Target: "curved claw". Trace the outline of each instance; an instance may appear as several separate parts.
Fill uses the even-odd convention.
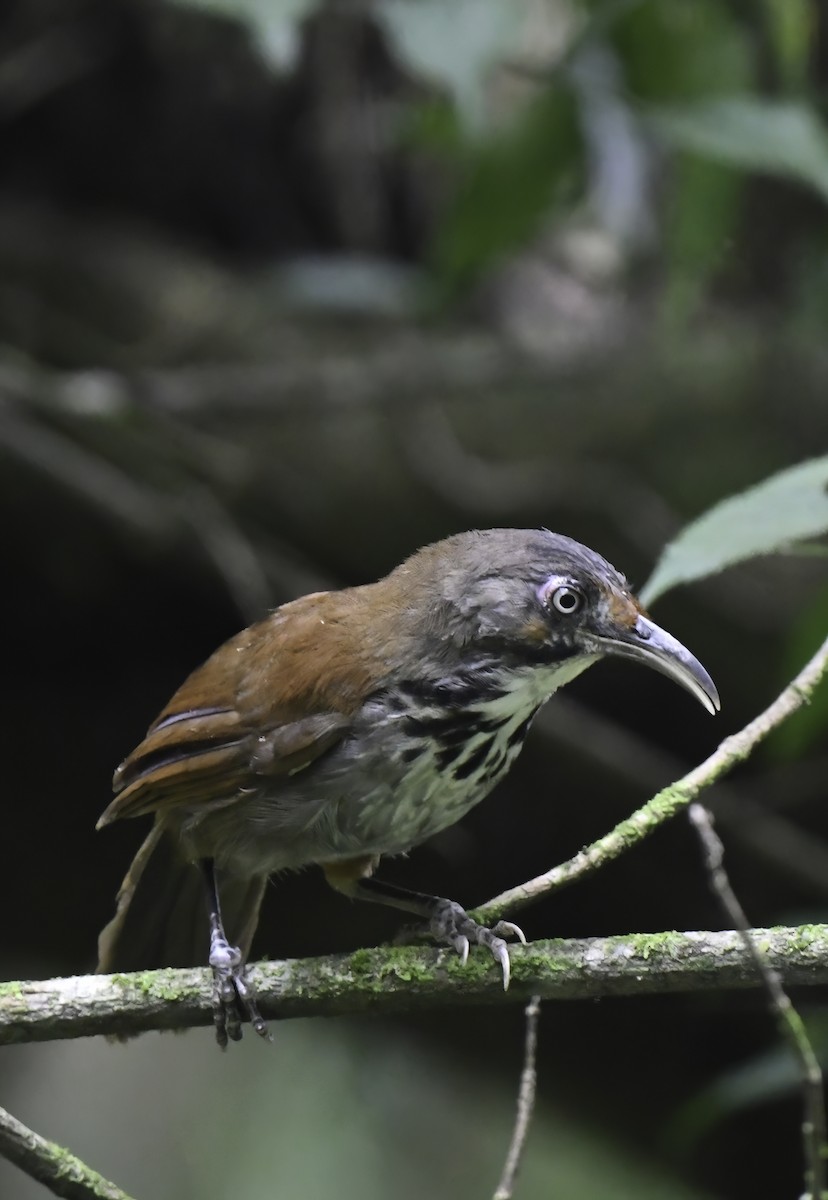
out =
[[[465,966],[468,960],[470,945],[469,939],[464,935],[460,934],[452,939],[452,944],[459,956],[461,961],[461,965]]]
[[[511,922],[501,920],[492,928],[492,932],[502,937],[516,937],[523,945],[527,945],[527,939],[522,929],[517,925]]]
[[[503,984],[503,990],[507,991],[509,986],[511,973],[510,958],[508,948],[505,942],[501,939],[497,938],[492,943],[490,948],[494,957],[499,963],[501,967]]]
[[[507,921],[500,921],[491,929],[480,924],[468,915],[460,905],[452,901],[441,899],[436,901],[430,924],[430,933],[439,940],[450,945],[459,955],[464,966],[469,954],[470,942],[487,947],[501,968],[504,990],[508,990],[511,974],[510,952],[503,937],[514,937],[526,945],[526,937],[518,925]]]

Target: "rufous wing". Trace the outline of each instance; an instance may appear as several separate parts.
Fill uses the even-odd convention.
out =
[[[337,686],[338,671],[355,660],[348,647],[348,626],[330,614],[332,594],[322,594],[295,601],[225,644],[186,680],[140,743],[115,772],[113,785],[116,795],[97,823],[100,828],[118,819],[195,804],[228,803],[263,776],[278,777],[306,769],[348,734],[351,715],[370,688],[371,671],[351,672],[348,687]],[[308,663],[322,663],[323,673],[309,674]]]

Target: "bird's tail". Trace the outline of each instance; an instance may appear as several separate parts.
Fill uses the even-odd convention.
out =
[[[208,912],[204,881],[197,867],[183,858],[173,836],[157,822],[137,853],[119,890],[115,915],[99,936],[97,972],[101,973],[124,972],[162,967],[206,966],[209,946]],[[223,920],[229,941],[240,948],[246,960],[258,921],[266,880],[262,875],[245,880],[221,875],[218,880]]]

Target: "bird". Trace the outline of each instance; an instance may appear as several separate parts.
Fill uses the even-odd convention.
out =
[[[616,656],[654,668],[680,684],[713,715],[721,707],[714,681],[694,655],[646,614],[625,579],[603,556],[571,538],[542,529],[488,529],[459,533],[418,550],[378,582],[302,596],[284,604],[222,645],[188,677],[113,776],[114,796],[97,827],[150,814],[154,822],[119,889],[115,916],[100,934],[98,971],[113,972],[208,962],[212,971],[214,1032],[221,1047],[241,1037],[245,1020],[262,1037],[270,1036],[245,969],[268,878],[315,864],[339,893],[401,909],[425,921],[432,937],[466,957],[471,943],[489,949],[509,986],[509,938],[524,938],[516,924],[500,921],[491,929],[475,921],[457,901],[406,890],[373,875],[380,858],[402,854],[460,819],[489,794],[511,768],[539,708],[560,688],[603,657]]]

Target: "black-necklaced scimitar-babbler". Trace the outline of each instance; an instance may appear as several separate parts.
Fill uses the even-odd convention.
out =
[[[114,776],[115,797],[98,824],[151,813],[155,820],[121,887],[116,915],[99,937],[99,971],[198,964],[207,950],[215,981],[215,1019],[219,1043],[240,1037],[242,1017],[267,1034],[243,970],[269,875],[318,863],[332,886],[348,895],[394,906],[426,919],[434,937],[466,956],[471,942],[488,947],[509,983],[509,953],[503,937],[522,934],[508,922],[489,929],[472,920],[455,901],[405,891],[372,876],[380,856],[404,852],[458,820],[490,792],[511,767],[537,710],[555,691],[603,656],[619,656],[653,667],[683,686],[713,714],[720,706],[715,685],[696,657],[645,615],[624,579],[602,556],[569,538],[543,530],[495,530],[462,533],[422,549],[377,583],[306,596],[284,605],[225,644],[188,678]]]

